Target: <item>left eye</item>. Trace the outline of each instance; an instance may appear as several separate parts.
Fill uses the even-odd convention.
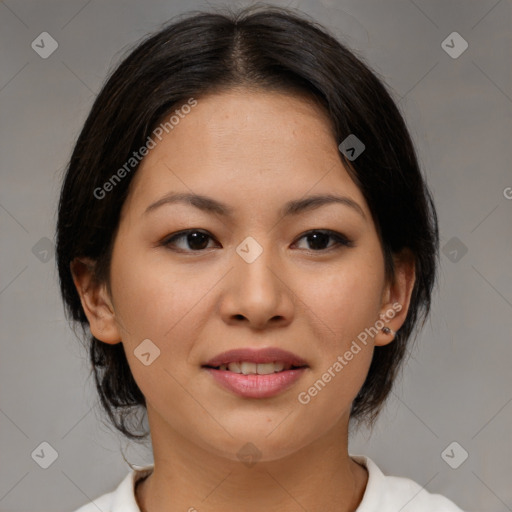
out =
[[[313,251],[318,252],[330,249],[331,248],[339,246],[353,247],[353,243],[342,234],[328,230],[315,230],[304,234],[298,240],[306,239],[311,246]],[[329,239],[333,239],[334,243],[330,246],[328,244]],[[325,245],[329,246],[325,247]]]
[[[198,230],[186,230],[166,238],[161,244],[170,248],[176,247],[179,251],[190,252],[199,252],[208,248],[208,241],[214,240],[212,236],[205,232]],[[342,234],[328,230],[313,230],[302,235],[298,240],[305,239],[310,246],[307,250],[311,250],[317,252],[328,250],[334,247],[341,246],[352,247],[353,243]],[[178,241],[184,242],[188,247],[179,246]],[[335,243],[328,245],[331,238]]]

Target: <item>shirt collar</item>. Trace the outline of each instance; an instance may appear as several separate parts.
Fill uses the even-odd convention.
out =
[[[111,507],[111,512],[140,512],[135,496],[135,485],[137,481],[149,475],[153,471],[154,465],[149,465],[138,469],[131,471],[119,485],[114,493],[113,499]]]
[[[368,479],[365,491],[362,499],[356,511],[357,512],[374,512],[376,509],[376,504],[382,503],[385,484],[385,476],[375,462],[368,457],[363,455],[349,455],[353,460],[366,468],[368,472]]]

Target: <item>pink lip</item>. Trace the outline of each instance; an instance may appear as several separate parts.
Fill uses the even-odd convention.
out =
[[[244,348],[236,349],[221,353],[213,358],[203,365],[207,367],[218,367],[224,364],[243,361],[257,363],[263,363],[280,362],[294,366],[302,367],[303,366],[308,366],[305,360],[290,352],[274,347],[268,347],[270,348],[254,349]]]
[[[253,374],[247,375],[235,373],[230,371],[211,368],[205,368],[220,385],[240,396],[248,398],[268,398],[276,395],[292,386],[308,368],[304,367],[302,368],[293,369],[266,375],[261,375]],[[249,360],[245,358],[241,359],[245,361]]]

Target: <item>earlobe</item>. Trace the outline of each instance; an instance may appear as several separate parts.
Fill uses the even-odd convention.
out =
[[[70,263],[70,268],[75,286],[80,297],[82,307],[89,323],[90,330],[93,336],[99,340],[109,344],[116,344],[120,342],[121,338],[116,321],[114,309],[105,284],[97,281],[95,274],[95,262],[88,258],[76,258]]]
[[[377,347],[389,344],[394,340],[398,331],[405,321],[409,308],[412,293],[415,281],[415,260],[413,255],[409,249],[405,249],[399,255],[394,256],[394,277],[392,281],[387,284],[383,296],[381,311],[379,317],[381,327],[374,339],[374,343]]]

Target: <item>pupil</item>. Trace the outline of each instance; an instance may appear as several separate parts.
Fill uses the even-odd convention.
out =
[[[188,234],[187,239],[189,246],[193,249],[198,250],[203,249],[207,246],[208,242],[208,237],[206,234],[198,232],[193,232]]]
[[[312,248],[315,249],[319,250],[324,249],[328,246],[329,235],[324,233],[316,233],[308,235],[308,239]]]

